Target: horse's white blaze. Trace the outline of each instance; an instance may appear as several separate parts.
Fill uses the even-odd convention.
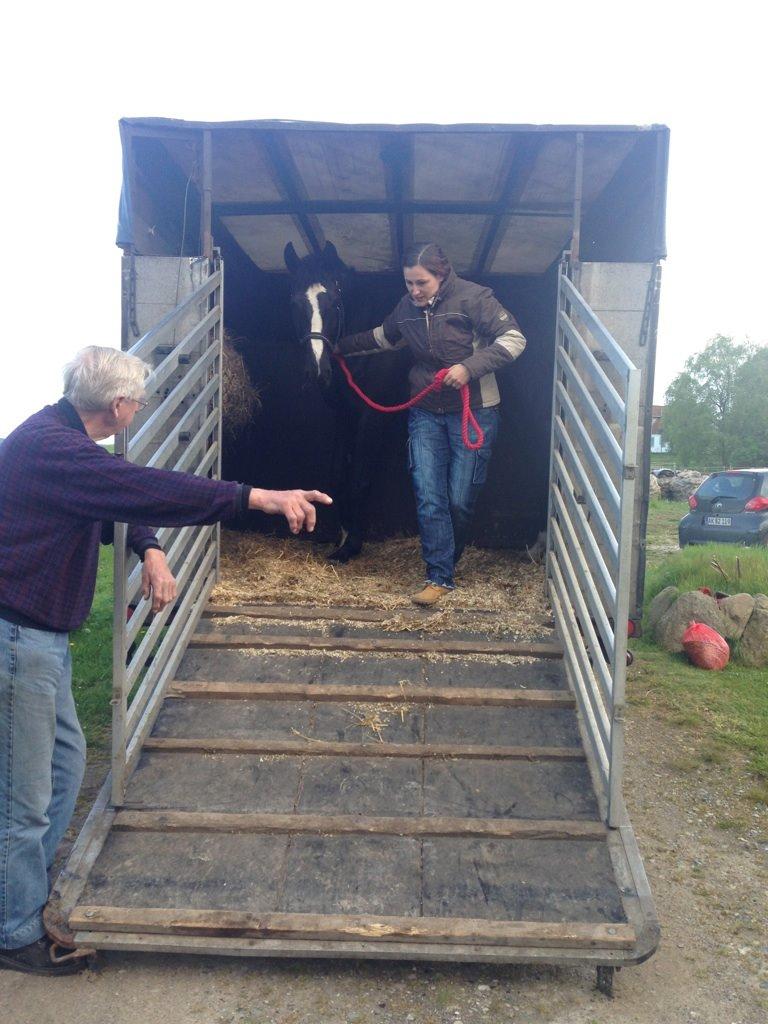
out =
[[[308,288],[306,295],[311,311],[311,316],[310,331],[313,333],[323,333],[323,329],[322,316],[319,307],[318,298],[319,294],[326,292],[326,288],[321,284],[314,284]],[[318,374],[320,374],[320,362],[323,352],[324,347],[322,342],[318,339],[312,337],[311,342],[312,349],[318,369]]]

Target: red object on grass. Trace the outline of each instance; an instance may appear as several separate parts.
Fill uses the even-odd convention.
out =
[[[727,642],[717,631],[702,623],[691,622],[682,639],[684,649],[689,659],[695,666],[709,670],[721,670],[728,664],[730,652]]]

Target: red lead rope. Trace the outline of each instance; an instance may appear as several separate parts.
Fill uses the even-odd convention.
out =
[[[415,405],[431,392],[439,390],[443,385],[443,381],[448,372],[447,368],[437,371],[432,382],[424,388],[408,401],[399,405],[389,406],[380,405],[365,395],[356,383],[343,357],[337,353],[333,353],[350,387],[370,408],[383,413],[393,413],[403,411]],[[470,390],[468,385],[463,385],[461,389],[462,409],[462,439],[466,448],[474,451],[482,448],[484,441],[484,433],[470,408]],[[470,437],[470,426],[477,440],[472,441]]]

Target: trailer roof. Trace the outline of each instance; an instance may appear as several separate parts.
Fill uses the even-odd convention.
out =
[[[571,241],[577,212],[585,242],[594,249],[593,258],[650,260],[664,254],[664,209],[668,132],[664,126],[585,126],[472,124],[356,125],[287,121],[188,122],[158,118],[122,119],[124,178],[118,243],[148,254],[189,254],[190,239],[202,235],[208,197],[214,240],[227,236],[263,271],[282,270],[284,245],[291,240],[300,254],[333,242],[345,262],[366,273],[398,269],[400,252],[413,240],[440,240],[460,272],[512,274],[542,273]],[[191,209],[195,210],[200,230],[189,232]]]

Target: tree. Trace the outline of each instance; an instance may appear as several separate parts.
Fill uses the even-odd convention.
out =
[[[677,376],[666,392],[666,407],[664,413],[664,435],[678,461],[689,464],[729,466],[733,464],[742,445],[734,418],[734,402],[737,392],[743,402],[745,390],[749,391],[749,374],[741,374],[742,368],[754,357],[757,350],[749,343],[738,344],[728,337],[716,335],[702,351],[686,360],[683,372]]]
[[[740,466],[768,467],[768,347],[761,347],[738,370],[734,385],[733,404],[731,423],[735,441],[736,460]]]

